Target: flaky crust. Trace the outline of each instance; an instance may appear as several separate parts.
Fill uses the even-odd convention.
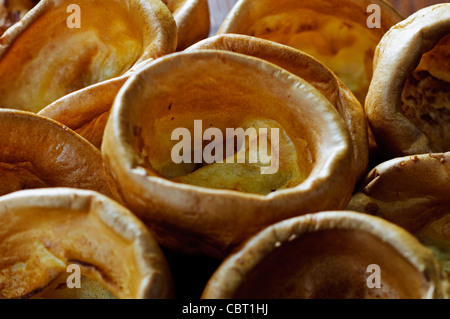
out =
[[[374,74],[366,101],[365,109],[371,126],[373,130],[378,144],[392,155],[397,156],[447,151],[448,150],[439,150],[431,143],[429,138],[402,113],[401,108],[402,92],[408,77],[419,64],[422,55],[433,48],[441,38],[450,33],[450,4],[440,4],[422,9],[397,25],[387,32],[377,47],[374,62]]]
[[[229,298],[261,298],[261,293],[252,284],[257,285],[257,279],[266,276],[260,289],[280,298],[280,295],[292,298],[341,298],[346,295],[341,292],[355,293],[357,298],[441,298],[445,296],[440,275],[440,268],[432,253],[418,242],[412,235],[395,225],[375,217],[348,211],[337,211],[333,212],[322,212],[294,218],[272,225],[251,238],[229,256],[213,275],[203,293],[202,297],[206,299]],[[373,294],[374,290],[367,289],[366,277],[361,275],[370,263],[377,264],[382,269],[383,287]],[[299,264],[301,274],[294,272],[288,276],[281,273],[291,271],[289,264],[304,260],[305,266]],[[327,255],[317,258],[315,253],[320,255],[320,250],[327,251],[327,245],[337,244],[336,250],[330,251]],[[270,278],[274,278],[273,272],[281,275],[286,282],[279,282],[271,287]],[[276,259],[270,256],[280,250],[285,252]],[[301,275],[303,280],[291,279],[291,275]],[[344,256],[345,267],[339,263],[341,256]],[[309,240],[309,245],[294,245]],[[329,259],[328,269],[323,263]]]
[[[117,298],[167,298],[171,296],[172,290],[171,276],[165,258],[152,236],[141,222],[126,209],[110,199],[95,192],[63,188],[52,189],[30,190],[18,192],[0,198],[0,216],[1,224],[0,249],[2,258],[0,262],[0,280],[3,284],[0,288],[0,297],[7,298],[32,297],[33,292],[43,288],[60,273],[66,272],[65,266],[48,263],[48,259],[40,258],[34,268],[15,272],[15,276],[23,280],[14,283],[11,277],[1,277],[13,263],[33,264],[35,256],[44,249],[47,258],[51,256],[64,264],[79,264],[82,270],[98,281]]]
[[[344,207],[355,184],[355,174],[350,136],[343,120],[328,100],[307,82],[276,66],[260,59],[225,51],[201,50],[193,52],[178,53],[159,59],[137,73],[124,85],[114,103],[105,131],[102,153],[116,185],[127,203],[151,228],[155,229],[159,239],[164,245],[187,252],[204,252],[217,256],[223,256],[234,246],[256,231],[273,222],[293,216],[319,210],[324,207]],[[154,125],[167,121],[181,126],[192,125],[187,119],[200,115],[231,119],[226,127],[234,127],[244,116],[257,116],[277,120],[291,138],[300,137],[306,140],[314,161],[311,172],[305,181],[296,187],[275,192],[265,196],[248,194],[234,191],[208,189],[169,181],[156,172],[149,163],[149,157],[162,156],[157,144],[171,136],[160,136],[153,142],[156,135]],[[236,112],[240,112],[241,116],[235,117]]]
[[[345,122],[348,128],[352,139],[358,181],[366,173],[368,162],[368,142],[366,120],[363,108],[348,88],[337,78],[335,74],[320,62],[313,57],[293,48],[270,41],[244,35],[228,34],[223,34],[202,41],[188,48],[188,51],[202,49],[225,50],[248,55],[263,59],[279,66],[307,81],[326,97],[335,107],[341,115]]]

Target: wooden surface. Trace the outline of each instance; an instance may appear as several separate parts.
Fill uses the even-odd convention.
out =
[[[211,18],[211,30],[210,35],[216,34],[218,30],[224,19],[232,7],[238,0],[208,0],[210,8]],[[441,3],[450,3],[450,1],[442,0],[387,0],[395,6],[404,17],[407,17],[413,13],[420,9],[434,4]]]

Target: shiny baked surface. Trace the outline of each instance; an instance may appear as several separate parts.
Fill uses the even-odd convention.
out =
[[[18,192],[0,198],[0,298],[91,298],[95,299],[124,298],[168,298],[171,293],[171,282],[164,257],[149,232],[133,214],[115,202],[95,192],[62,188],[56,189],[32,190]],[[75,272],[67,266],[76,266],[81,272],[81,285],[76,288],[68,288],[67,278]]]
[[[36,112],[62,96],[95,83],[115,77],[124,73],[137,61],[143,48],[142,33],[137,21],[131,17],[119,2],[102,0],[96,1],[81,0],[78,4],[83,8],[82,28],[69,29],[66,22],[68,16],[66,12],[67,6],[62,4],[47,10],[22,33],[2,56],[0,63],[0,107],[20,109]]]

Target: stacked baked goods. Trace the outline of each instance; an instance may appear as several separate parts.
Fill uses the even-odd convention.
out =
[[[240,0],[235,4],[216,35],[208,38],[210,17],[207,0],[67,0],[7,1],[0,5],[0,165],[0,298],[172,298],[184,289],[179,275],[172,276],[178,256],[185,256],[200,269],[199,255],[216,260],[207,282],[197,281],[204,298],[449,298],[450,286],[448,223],[450,202],[450,60],[450,3],[432,4],[404,19],[393,6],[383,0],[299,1]]]

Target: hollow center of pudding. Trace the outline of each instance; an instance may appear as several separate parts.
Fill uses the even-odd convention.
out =
[[[81,0],[77,2],[80,8],[81,28],[69,28],[68,21],[72,21],[71,12],[66,12],[68,5],[61,4],[47,11],[23,32],[16,40],[0,60],[0,107],[18,109],[37,112],[47,105],[61,97],[84,87],[115,77],[124,73],[138,60],[143,48],[143,35],[137,21],[130,16],[127,9],[117,1],[102,0],[94,1]]]
[[[391,246],[369,233],[355,230],[325,230],[303,235],[289,242],[282,244],[262,260],[259,265],[248,274],[245,281],[240,287],[233,297],[238,298],[252,298],[337,299],[348,298],[352,299],[373,298],[420,298],[426,286],[425,281],[418,270],[414,267]],[[376,272],[367,269],[371,265],[379,265],[379,279],[380,288],[369,287],[368,282],[376,284],[376,277],[368,278]]]
[[[134,250],[130,248],[130,242],[122,237],[101,221],[100,217],[85,211],[60,210],[52,208],[29,208],[19,211],[13,206],[9,210],[0,215],[0,222],[2,229],[0,236],[0,298],[112,298],[116,296],[126,298],[130,298],[136,293],[135,289],[140,281],[141,275],[135,263]],[[71,203],[75,206],[81,204],[88,210],[91,203]],[[78,275],[80,279],[80,286],[71,288],[67,283],[77,284]],[[68,269],[69,264],[78,266],[78,270]]]
[[[406,81],[402,94],[402,110],[405,116],[425,134],[430,140],[436,152],[444,152],[450,150],[450,35],[447,35],[439,41],[437,45],[430,51],[423,55],[419,65],[412,73]]]
[[[248,31],[250,35],[273,41],[299,49],[315,57],[332,70],[347,86],[362,103],[365,99],[372,75],[372,64],[374,52],[379,40],[367,27],[351,21],[346,21],[330,15],[321,14],[315,11],[303,8],[296,11],[267,16],[256,21]]]
[[[224,189],[264,195],[268,194],[277,190],[295,187],[306,179],[311,170],[312,157],[306,141],[298,137],[293,142],[279,123],[273,120],[261,119],[237,121],[235,127],[227,127],[226,122],[217,121],[201,122],[202,128],[198,127],[200,122],[195,121],[194,127],[186,131],[187,135],[183,136],[181,140],[172,141],[171,160],[159,161],[155,158],[150,160],[151,165],[159,174],[173,181],[207,188]]]

